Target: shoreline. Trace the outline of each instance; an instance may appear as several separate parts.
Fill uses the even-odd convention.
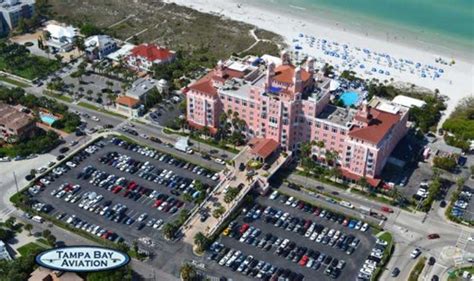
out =
[[[472,60],[460,57],[454,57],[455,64],[451,66],[436,64],[435,59],[440,57],[447,62],[451,62],[452,57],[438,50],[429,49],[429,42],[405,42],[400,39],[392,41],[388,35],[385,40],[377,36],[374,28],[368,28],[366,35],[356,31],[357,28],[363,29],[364,25],[353,28],[347,28],[343,22],[335,22],[328,18],[301,15],[306,11],[297,8],[285,9],[281,7],[275,7],[265,8],[254,2],[247,0],[238,1],[234,0],[227,1],[211,0],[196,0],[191,3],[185,0],[165,0],[165,2],[186,6],[205,13],[217,14],[229,19],[249,23],[259,28],[273,32],[282,36],[288,46],[293,47],[298,40],[313,36],[317,38],[323,38],[329,41],[348,45],[352,48],[369,48],[376,53],[388,53],[393,57],[409,59],[424,65],[443,68],[443,73],[440,78],[422,77],[416,73],[412,74],[404,69],[399,71],[390,70],[390,76],[380,75],[376,73],[370,75],[359,69],[353,69],[360,76],[364,78],[376,78],[382,81],[390,79],[396,82],[403,82],[423,87],[432,90],[438,89],[440,94],[448,97],[447,108],[440,121],[441,125],[461,99],[467,96],[472,96],[474,92],[474,65]],[[304,45],[302,53],[313,56],[318,60],[332,64],[339,64],[340,60],[329,57],[325,57],[321,50],[309,49],[309,45]],[[360,62],[368,60],[356,51],[353,55]],[[396,38],[404,35],[390,32]]]

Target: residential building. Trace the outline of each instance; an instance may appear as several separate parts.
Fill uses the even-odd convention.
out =
[[[54,270],[53,270],[46,268],[40,266],[40,267],[36,268],[30,275],[30,277],[27,281],[83,281],[84,279],[80,277],[80,276],[73,272],[65,272]]]
[[[142,102],[145,102],[147,96],[150,91],[154,90],[158,91],[158,84],[159,84],[157,80],[150,78],[139,78],[133,82],[131,86],[126,92],[126,96],[131,97]]]
[[[141,107],[141,103],[140,100],[127,96],[118,96],[115,102],[116,104],[116,109],[117,111],[126,115],[130,117],[138,117],[140,112]]]
[[[120,46],[119,47],[119,48],[108,55],[107,54],[107,58],[115,62],[121,62],[131,54],[131,50],[135,48],[137,46],[129,43],[125,43]]]
[[[12,258],[9,253],[6,247],[6,245],[1,239],[0,241],[0,260],[12,260]]]
[[[84,42],[85,48],[85,52],[88,58],[92,60],[97,60],[95,59],[102,60],[108,55],[117,50],[117,42],[111,37],[107,35],[95,35],[87,38]]]
[[[334,164],[339,166],[346,178],[354,180],[366,176],[374,186],[393,148],[407,132],[408,109],[386,101],[375,100],[369,104],[365,102],[359,109],[343,108],[331,104],[330,79],[324,77],[314,71],[314,61],[311,57],[306,61],[304,67],[291,65],[288,53],[283,52],[280,59],[269,60],[267,64],[259,60],[255,60],[232,58],[225,62],[220,61],[215,68],[202,78],[188,86],[186,93],[187,105],[187,119],[190,126],[198,128],[208,127],[211,132],[217,132],[222,113],[230,114],[229,119],[236,117],[246,122],[245,131],[249,139],[255,137],[275,140],[283,150],[297,151],[302,143],[310,142],[314,144],[312,154],[316,161],[325,160],[331,154],[334,159]],[[276,66],[275,62],[282,62]]]
[[[74,42],[75,38],[79,35],[79,30],[72,26],[68,26],[57,23],[50,23],[46,25],[45,31],[49,33],[49,37],[46,41],[46,45],[50,48],[53,53],[58,52],[66,52],[71,51],[74,47]]]
[[[126,59],[128,65],[132,68],[139,71],[144,71],[148,72],[152,70],[152,66],[160,64],[168,63],[174,60],[176,56],[175,52],[173,51],[155,44],[145,44],[147,43],[136,46],[132,49]]]
[[[16,142],[32,135],[36,129],[34,118],[29,114],[21,111],[21,109],[0,102],[0,138],[10,143]]]
[[[2,28],[2,33],[4,34],[17,27],[21,19],[27,19],[32,17],[34,13],[35,4],[35,0],[6,0],[0,2],[0,10],[1,18],[0,20]]]

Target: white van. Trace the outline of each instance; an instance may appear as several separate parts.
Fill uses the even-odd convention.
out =
[[[38,216],[34,216],[33,215],[32,220],[39,223],[43,223],[44,221],[44,219],[42,217]]]

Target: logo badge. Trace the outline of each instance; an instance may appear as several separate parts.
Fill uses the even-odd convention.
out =
[[[92,246],[70,246],[68,247],[55,248],[43,252],[37,255],[35,259],[37,264],[50,269],[71,272],[91,272],[115,269],[119,268],[128,264],[131,258],[125,253],[115,250],[107,248]]]

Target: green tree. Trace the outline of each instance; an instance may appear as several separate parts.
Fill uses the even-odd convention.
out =
[[[80,31],[83,36],[88,37],[95,35],[98,35],[104,32],[98,27],[88,22],[89,23],[85,23],[80,27]]]
[[[198,232],[194,237],[193,242],[194,240],[194,244],[198,252],[202,252],[206,250],[209,244],[209,240],[202,232]]]
[[[436,156],[433,160],[433,165],[437,168],[452,172],[456,168],[457,164],[456,159],[453,157],[448,157]]]
[[[164,235],[166,239],[172,239],[175,235],[178,228],[177,228],[175,224],[171,223],[166,223],[163,227],[163,235]]]
[[[191,265],[187,263],[185,263],[180,269],[180,277],[181,277],[183,281],[190,281],[195,280],[195,279],[197,275],[196,269]]]
[[[24,228],[27,232],[28,230],[28,235],[31,236],[31,230],[33,229],[33,225],[29,223],[28,223],[26,224],[25,224]]]
[[[53,246],[54,247],[57,240],[55,236],[51,234],[52,235],[47,236],[46,239],[48,241],[49,245]]]
[[[42,232],[42,236],[45,238],[49,237],[52,233],[51,232],[50,230],[46,229]]]
[[[8,229],[0,228],[0,240],[5,241],[7,241],[13,238],[14,236],[14,232]]]
[[[367,190],[369,188],[369,184],[366,177],[362,177],[358,180],[357,184],[364,190]]]
[[[231,202],[236,198],[240,191],[238,188],[234,187],[230,187],[227,191],[224,196],[224,202],[229,204]]]

